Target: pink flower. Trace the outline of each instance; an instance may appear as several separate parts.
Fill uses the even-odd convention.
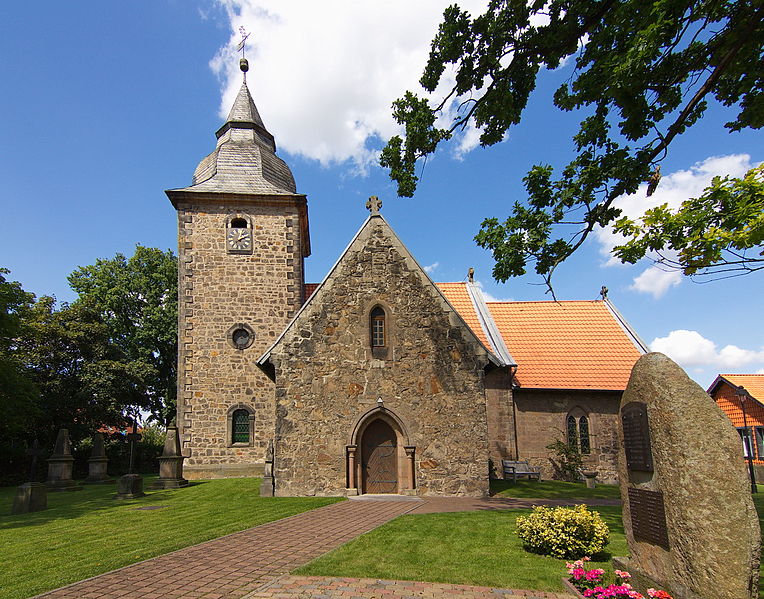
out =
[[[631,578],[630,572],[618,570],[616,569],[614,572],[616,576],[617,576],[622,579],[626,580]]]
[[[582,568],[575,568],[571,573],[574,579],[579,580],[585,576],[585,570]]]

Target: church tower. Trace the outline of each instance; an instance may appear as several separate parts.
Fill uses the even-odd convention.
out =
[[[179,346],[177,419],[185,462],[184,471],[187,478],[261,476],[265,455],[274,431],[275,403],[273,382],[254,364],[259,356],[272,344],[303,303],[304,272],[303,261],[310,253],[306,195],[298,194],[290,168],[276,154],[275,140],[265,127],[246,84],[247,59],[241,59],[244,80],[224,125],[216,132],[217,146],[196,168],[191,186],[166,192],[178,214],[179,304]]]

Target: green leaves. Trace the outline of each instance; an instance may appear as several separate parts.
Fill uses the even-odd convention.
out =
[[[493,0],[485,13],[474,18],[454,5],[446,10],[421,81],[427,92],[436,90],[449,64],[455,68],[455,83],[436,106],[410,92],[394,103],[393,117],[405,127],[405,135],[393,137],[383,151],[380,163],[388,168],[401,196],[412,197],[417,185],[416,162],[430,154],[455,131],[471,123],[482,129],[481,145],[499,143],[513,124],[519,123],[540,69],[555,69],[563,59],[572,59],[575,65],[569,81],[554,93],[554,104],[564,111],[582,110],[582,121],[574,140],[577,154],[555,180],[549,167],[541,174],[535,166],[526,177],[527,197],[500,226],[497,219],[487,219],[476,237],[478,244],[492,251],[497,263],[493,273],[499,280],[525,273],[529,261],[549,284],[553,270],[582,244],[595,226],[610,226],[621,214],[612,204],[618,196],[635,192],[665,156],[673,140],[705,116],[709,97],[739,109],[737,118],[723,126],[733,131],[764,126],[764,6],[752,0],[719,3],[712,0],[554,0],[549,1]],[[698,249],[679,255],[690,262],[679,264],[688,275],[717,260],[723,266],[728,258],[723,250],[707,246],[697,237]],[[439,129],[434,123],[455,102],[462,104],[449,129]],[[726,237],[728,246],[741,250],[740,243],[756,244],[756,235]],[[639,257],[639,243],[621,252],[625,260]],[[733,264],[744,263],[748,257],[733,256]],[[711,236],[723,239],[719,230]]]
[[[651,253],[658,254],[657,261],[670,267],[681,268],[685,275],[713,274],[722,270],[726,272],[749,272],[764,269],[764,165],[749,170],[742,179],[715,177],[701,196],[684,201],[677,211],[673,211],[665,204],[649,210],[637,221],[624,217],[615,222],[614,230],[628,238],[626,242],[615,247],[614,254],[624,262],[633,263]]]
[[[174,413],[176,392],[177,330],[177,260],[172,252],[137,245],[134,255],[128,259],[120,253],[110,260],[98,259],[94,265],[80,267],[68,277],[71,286],[80,296],[75,305],[86,303],[98,312],[108,330],[110,340],[120,352],[120,359],[112,365],[115,376],[104,378],[111,385],[112,393],[131,398],[128,403],[150,411],[154,418],[166,424]]]

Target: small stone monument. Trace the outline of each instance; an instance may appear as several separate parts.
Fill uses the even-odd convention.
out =
[[[758,597],[759,554],[761,541],[758,519],[752,500],[746,469],[741,454],[739,437],[723,412],[700,387],[689,378],[681,368],[663,354],[651,353],[641,357],[634,367],[620,406],[621,425],[618,429],[622,449],[619,453],[618,467],[623,508],[623,521],[630,553],[630,558],[614,558],[615,567],[631,572],[633,585],[643,594],[648,586],[665,590],[676,599],[753,599]]]
[[[83,482],[87,484],[112,483],[115,482],[107,476],[108,459],[106,455],[103,435],[100,433],[96,433],[93,438],[93,443],[91,455],[88,461],[88,468],[89,466],[88,476]]]
[[[40,448],[39,443],[36,438],[34,442],[26,452],[31,458],[29,478],[29,482],[23,484],[18,487],[13,502],[11,513],[13,515],[39,511],[47,509],[47,488],[44,483],[35,482],[38,457],[44,454],[44,450]]]
[[[117,482],[117,493],[114,499],[131,499],[145,496],[143,489],[143,478],[140,474],[134,473],[134,465],[136,449],[136,444],[142,437],[137,431],[137,419],[133,419],[132,431],[127,436],[130,447],[128,474],[119,478]]]
[[[273,441],[270,440],[266,454],[264,471],[264,475],[261,483],[260,492],[261,497],[274,497],[274,485],[273,468],[274,452]]]
[[[180,450],[180,444],[179,431],[174,420],[167,428],[166,436],[162,455],[159,459],[160,466],[159,470],[160,476],[151,486],[152,489],[163,489],[184,487],[188,485],[188,480],[184,479],[182,475],[183,471],[183,457]]]
[[[53,453],[48,460],[48,476],[45,484],[50,491],[72,491],[81,490],[84,488],[77,484],[72,478],[73,463],[74,459],[71,452],[71,448],[67,429],[60,429],[58,433]]]

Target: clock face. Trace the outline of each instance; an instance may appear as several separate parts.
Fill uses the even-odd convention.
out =
[[[245,228],[230,228],[227,235],[227,245],[229,250],[238,251],[250,251],[252,248],[252,235],[250,230]]]

